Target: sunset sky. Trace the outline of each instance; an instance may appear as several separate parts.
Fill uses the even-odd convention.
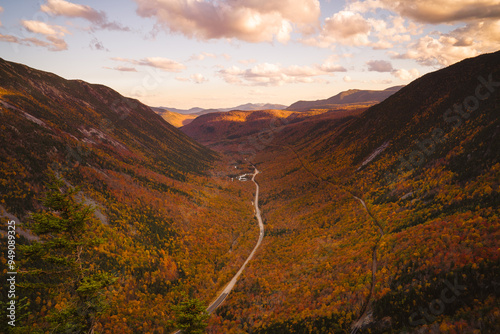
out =
[[[349,88],[380,89],[408,83],[419,76],[472,56],[500,49],[500,0],[425,0],[403,1],[381,0],[354,1],[280,0],[145,0],[97,1],[74,0],[0,1],[0,57],[54,73],[69,79],[79,79],[112,87],[124,95],[136,98],[149,105],[181,108],[200,107],[230,107],[249,102],[268,102],[288,105],[300,99],[305,100],[327,98]]]

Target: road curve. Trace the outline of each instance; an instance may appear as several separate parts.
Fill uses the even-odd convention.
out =
[[[258,206],[259,188],[259,184],[255,181],[255,177],[259,172],[256,167],[251,179],[255,183],[256,187],[255,199],[253,203],[255,208],[255,215],[258,221],[260,231],[259,238],[256,245],[244,263],[239,270],[227,285],[214,302],[211,303],[207,309],[207,313],[211,314],[227,297],[234,287],[239,277],[245,268],[249,261],[253,258],[263,239],[264,235],[264,225],[262,219],[260,210]]]
[[[264,235],[264,225],[262,219],[260,210],[258,205],[259,191],[259,186],[255,179],[256,176],[259,172],[254,165],[255,170],[252,176],[252,182],[254,182],[256,186],[255,201],[254,199],[253,203],[255,210],[255,215],[258,221],[259,229],[260,229],[259,238],[254,248],[246,260],[235,275],[218,296],[207,308],[206,312],[210,314],[214,312],[224,301],[230,293],[234,287],[239,277],[245,268],[249,261],[253,258],[263,239]],[[172,334],[178,334],[182,333],[182,331],[178,330]]]

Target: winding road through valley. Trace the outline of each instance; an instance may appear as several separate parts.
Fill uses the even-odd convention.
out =
[[[214,312],[224,301],[233,289],[237,282],[239,277],[249,262],[254,256],[257,250],[261,244],[264,236],[264,225],[262,219],[260,210],[258,205],[259,193],[259,186],[255,179],[256,176],[259,172],[255,166],[253,166],[255,170],[253,172],[251,181],[255,183],[256,187],[255,198],[253,203],[255,210],[255,215],[257,219],[260,231],[259,236],[257,243],[248,257],[235,275],[218,296],[208,307],[206,311],[210,314]],[[182,333],[181,329],[173,333],[178,334]]]
[[[342,185],[336,184],[320,176],[315,173],[305,165],[300,156],[291,146],[284,146],[292,151],[296,155],[298,160],[306,171],[320,180],[331,184],[340,188],[350,194],[355,199],[360,202],[362,206],[379,230],[379,236],[373,248],[372,259],[372,273],[370,290],[366,300],[362,306],[359,318],[352,324],[351,334],[356,334],[362,325],[367,315],[369,307],[372,301],[372,296],[374,291],[377,268],[377,251],[380,241],[384,235],[384,231],[380,223],[371,212],[362,198],[358,197],[354,193],[347,189]],[[258,241],[251,253],[235,275],[218,296],[208,307],[206,311],[210,314],[212,313],[222,304],[233,289],[236,283],[249,261],[253,258],[263,239],[264,235],[264,227],[258,203],[259,193],[259,186],[255,179],[256,176],[259,172],[256,167],[252,165],[255,169],[251,179],[256,185],[255,199],[253,203],[255,210],[255,215],[258,221],[260,232]],[[174,334],[183,333],[180,331],[176,331]],[[270,145],[273,146],[282,147],[278,145]]]
[[[235,286],[236,282],[248,263],[254,256],[262,241],[264,236],[264,225],[262,219],[260,210],[258,205],[259,191],[259,186],[255,179],[256,176],[259,172],[254,165],[255,171],[253,172],[251,181],[255,183],[256,187],[255,199],[253,203],[255,208],[255,215],[258,221],[260,232],[258,241],[254,248],[246,260],[235,275],[220,294],[215,301],[212,302],[207,309],[207,313],[211,314],[219,306],[220,306]]]

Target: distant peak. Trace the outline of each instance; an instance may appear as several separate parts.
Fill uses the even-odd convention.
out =
[[[382,101],[403,87],[404,86],[396,86],[381,90],[369,90],[351,89],[338,93],[338,94],[327,99],[312,101],[298,101],[289,106],[286,110],[301,111],[305,111],[317,108],[322,109],[320,108],[327,109],[334,105],[345,104],[368,103],[368,102],[373,103]]]

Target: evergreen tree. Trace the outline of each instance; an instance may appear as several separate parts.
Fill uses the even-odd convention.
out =
[[[206,306],[202,302],[195,298],[190,298],[185,294],[182,295],[183,299],[178,305],[172,306],[175,314],[175,326],[185,334],[203,334],[208,324],[207,321],[209,315],[206,311]]]
[[[116,280],[110,274],[94,269],[98,267],[92,261],[91,256],[95,245],[103,241],[95,237],[96,222],[92,219],[93,207],[81,203],[78,199],[79,188],[67,187],[61,179],[52,175],[47,193],[42,203],[45,209],[32,215],[28,227],[40,239],[29,244],[19,247],[25,259],[19,272],[23,274],[23,280],[20,287],[30,289],[40,289],[50,298],[54,298],[59,305],[58,309],[49,311],[47,315],[41,322],[44,330],[48,330],[52,333],[93,333],[98,316],[106,309],[103,291]]]

